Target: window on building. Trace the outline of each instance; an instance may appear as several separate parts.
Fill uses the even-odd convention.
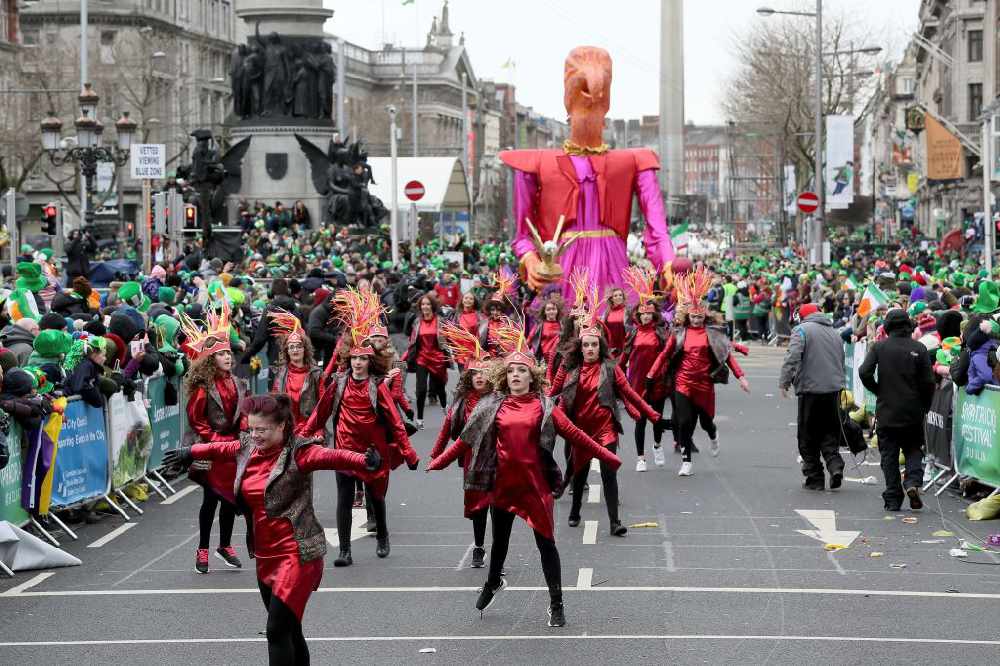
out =
[[[983,103],[983,91],[981,83],[973,83],[968,85],[968,122],[975,122],[982,113]]]
[[[967,33],[968,62],[981,62],[983,59],[983,30],[969,30]]]
[[[36,29],[22,29],[22,40],[24,45],[29,46],[36,46],[39,42],[39,31]]]
[[[101,63],[110,65],[115,64],[115,59],[114,48],[116,37],[116,32],[111,30],[105,30],[100,33],[100,55]]]

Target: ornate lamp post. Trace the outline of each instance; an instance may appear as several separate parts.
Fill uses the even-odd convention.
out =
[[[65,148],[61,146],[62,123],[52,110],[40,124],[43,148],[48,153],[51,163],[58,167],[71,163],[78,163],[85,179],[84,214],[85,228],[93,224],[94,214],[91,200],[94,192],[94,180],[99,162],[110,162],[119,167],[124,166],[129,159],[131,144],[138,128],[126,110],[115,124],[117,139],[117,145],[103,145],[103,126],[97,119],[97,110],[100,99],[89,83],[85,83],[79,98],[80,115],[74,123],[76,134],[76,146]]]

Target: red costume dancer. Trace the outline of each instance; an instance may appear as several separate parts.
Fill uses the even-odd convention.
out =
[[[230,345],[229,307],[224,304],[219,314],[210,308],[207,318],[207,329],[203,330],[192,320],[182,313],[178,315],[186,340],[182,348],[194,361],[185,377],[188,400],[186,407],[188,426],[185,433],[185,443],[223,441],[230,441],[238,436],[242,425],[241,402],[248,393],[247,380],[232,375],[233,357]],[[202,504],[199,513],[199,543],[196,555],[196,572],[208,574],[209,544],[216,508],[219,512],[220,544],[215,553],[228,567],[239,568],[243,566],[230,542],[236,511],[233,485],[236,469],[231,461],[197,465],[191,469],[190,477],[204,487]],[[248,520],[248,546],[252,531]]]
[[[498,332],[505,324],[504,312],[508,307],[515,308],[516,284],[516,276],[505,268],[493,275],[495,290],[486,305],[487,319],[480,324],[479,333],[480,345],[492,356],[500,355]]]
[[[291,400],[292,412],[296,426],[300,425],[316,406],[318,402],[323,373],[314,363],[312,345],[299,320],[295,315],[280,309],[276,309],[268,314],[275,329],[279,342],[279,364],[275,371],[271,386],[271,392],[287,394]]]
[[[554,375],[554,361],[562,332],[562,321],[564,314],[564,304],[561,297],[557,294],[553,294],[542,304],[540,321],[536,323],[530,334],[528,344],[537,361],[546,365],[546,377],[550,382]]]
[[[620,399],[633,419],[644,417],[656,421],[660,417],[630,386],[624,373],[610,356],[603,328],[596,322],[597,292],[594,285],[588,308],[580,308],[573,313],[580,320],[581,330],[572,350],[564,359],[549,391],[550,397],[558,398],[560,406],[573,422],[611,452],[616,454],[619,433],[623,432],[618,405]],[[589,470],[591,457],[575,450],[570,457],[570,472],[572,476],[573,492],[571,508],[568,522],[571,527],[579,526],[584,487]],[[609,521],[609,531],[614,536],[625,536],[627,529],[619,520],[618,486],[615,466],[601,463],[601,474]],[[571,279],[575,290],[585,289],[587,285],[576,279],[580,273],[574,273]]]
[[[202,444],[168,453],[166,461],[188,464],[193,460],[232,465],[237,469],[232,490],[253,521],[253,534],[258,586],[268,615],[266,630],[270,665],[275,666],[309,663],[308,648],[302,632],[302,620],[305,607],[312,592],[318,588],[323,574],[323,557],[327,550],[325,532],[315,516],[312,497],[312,472],[319,470],[364,471],[377,468],[381,462],[376,451],[370,447],[365,454],[323,448],[321,438],[311,439],[293,436],[294,424],[289,396],[271,394],[246,399],[243,411],[248,414],[248,426],[240,433],[237,441]]]
[[[623,289],[615,287],[610,290],[607,300],[608,308],[602,320],[607,332],[607,340],[611,356],[617,359],[621,356],[627,335],[627,318],[626,295]]]
[[[515,515],[523,518],[533,530],[550,596],[549,626],[565,626],[559,555],[554,540],[553,495],[561,493],[563,486],[562,475],[553,457],[555,435],[561,435],[583,456],[595,456],[614,468],[621,464],[616,455],[599,445],[572,422],[555,403],[540,392],[544,381],[542,370],[526,348],[523,331],[512,327],[501,332],[506,344],[514,348],[496,368],[494,384],[498,391],[482,398],[468,420],[459,439],[429,465],[428,470],[442,469],[461,456],[471,452],[472,459],[465,473],[465,489],[490,493],[493,531],[489,573],[476,604],[477,610],[484,611],[507,584],[501,574],[508,550],[511,531]]]
[[[420,297],[417,303],[416,317],[410,322],[409,345],[404,357],[407,363],[408,372],[416,374],[416,390],[417,404],[416,425],[422,429],[425,404],[429,385],[433,398],[437,399],[443,410],[446,406],[446,395],[447,373],[450,361],[447,355],[445,342],[441,334],[441,327],[444,322],[439,315],[439,306],[434,294],[429,292]]]
[[[490,363],[476,336],[451,323],[445,325],[443,332],[453,356],[460,365],[466,368],[461,375],[453,399],[451,408],[448,412],[430,455],[432,459],[442,454],[449,441],[458,438],[470,415],[482,396],[493,392],[489,377]],[[491,494],[477,490],[466,490],[464,496],[464,515],[473,522],[474,541],[472,555],[472,568],[484,567],[485,554],[484,543]],[[471,453],[463,456],[463,468],[468,471],[472,458]]]
[[[647,375],[660,352],[664,349],[668,336],[663,326],[662,316],[659,310],[654,289],[656,276],[649,271],[633,266],[622,276],[636,294],[639,302],[631,319],[633,326],[627,334],[620,365],[625,368],[629,383],[638,394],[644,395]],[[643,417],[636,420],[634,433],[637,455],[636,472],[645,472],[647,468],[644,452],[645,448],[645,433],[648,419]],[[666,392],[661,389],[643,396],[657,414],[662,414],[666,400]],[[654,428],[654,461],[657,466],[665,465],[665,457],[661,446],[662,432],[659,428]]]
[[[559,277],[553,266],[541,258],[528,219],[535,225],[542,243],[572,242],[557,258],[566,275],[579,265],[588,267],[603,294],[612,285],[621,285],[621,272],[629,265],[626,244],[631,218],[633,194],[637,196],[646,221],[644,239],[647,257],[658,269],[675,254],[666,224],[662,197],[656,175],[659,165],[656,155],[649,149],[609,150],[602,137],[609,106],[612,62],[606,50],[594,47],[577,47],[566,58],[564,70],[564,103],[569,117],[570,136],[561,149],[523,150],[500,152],[500,159],[515,170],[514,192],[517,227],[513,247],[530,287],[535,290]],[[564,221],[562,238],[556,238],[561,217]],[[562,294],[568,299],[571,292],[566,284]],[[542,250],[550,256],[556,248],[550,247]]]
[[[331,383],[325,388],[316,409],[300,429],[300,433],[306,435],[327,431],[332,432],[332,447],[363,453],[371,445],[379,452],[383,463],[374,471],[337,474],[338,499],[337,522],[340,550],[335,566],[348,566],[353,563],[350,539],[356,477],[364,483],[366,496],[371,504],[376,526],[377,556],[382,559],[389,555],[390,549],[385,500],[390,472],[405,460],[411,469],[416,469],[419,459],[412,447],[388,387],[379,376],[371,374],[375,352],[370,346],[361,346],[372,326],[377,324],[381,313],[377,309],[364,306],[365,300],[351,299],[337,299],[335,307],[353,344],[350,353],[350,372],[333,374]]]
[[[710,453],[717,457],[719,450],[718,434],[714,423],[715,407],[714,383],[727,383],[730,369],[739,381],[741,388],[749,394],[749,385],[742,370],[732,355],[730,342],[723,329],[716,326],[706,326],[707,306],[703,299],[711,284],[711,276],[702,268],[677,281],[678,305],[674,328],[665,348],[654,363],[646,377],[654,383],[663,382],[674,391],[673,427],[683,455],[683,461],[678,475],[690,476],[692,472],[691,456],[694,430],[699,421],[710,439]]]
[[[480,327],[485,320],[484,316],[480,310],[479,304],[474,293],[470,291],[464,294],[458,307],[455,312],[455,316],[454,323],[467,331],[473,335],[479,335]]]

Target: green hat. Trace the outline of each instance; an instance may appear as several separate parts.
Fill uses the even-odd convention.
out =
[[[996,282],[985,280],[980,283],[977,297],[972,307],[972,312],[979,314],[991,314],[1000,308],[1000,287]]]
[[[33,262],[21,262],[17,264],[17,274],[16,287],[36,292],[45,287],[48,283],[46,279],[41,276],[41,269],[40,265]]]
[[[51,260],[54,253],[52,249],[48,248],[44,248],[39,252],[44,256],[47,261]]]
[[[25,243],[20,246],[20,252],[23,254],[33,254],[35,250],[32,245]]]
[[[62,355],[68,353],[73,341],[71,335],[65,331],[61,330],[48,329],[39,332],[33,342],[33,349],[41,356],[47,358],[54,358]]]
[[[174,305],[176,297],[176,291],[170,287],[163,286],[159,288],[157,293],[159,302],[168,305]]]
[[[134,281],[122,283],[118,290],[118,294],[122,301],[129,305],[134,307],[141,312],[146,312],[149,308],[151,304],[150,298],[142,292],[140,284]]]
[[[224,291],[227,299],[231,305],[237,307],[241,305],[245,302],[245,296],[244,292],[237,288],[233,287],[226,287]]]
[[[172,352],[177,351],[175,347],[177,332],[180,326],[179,321],[170,315],[165,314],[161,314],[154,319],[154,323],[160,336],[160,344],[159,351]]]
[[[918,301],[911,304],[908,309],[908,315],[912,318],[914,318],[923,312],[927,309],[928,305],[925,301]]]

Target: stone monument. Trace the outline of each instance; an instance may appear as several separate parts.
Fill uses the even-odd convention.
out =
[[[325,197],[316,192],[309,162],[296,141],[296,134],[317,145],[327,146],[337,134],[333,118],[333,93],[337,72],[330,44],[325,40],[323,27],[334,11],[323,8],[323,0],[241,0],[235,12],[247,25],[248,43],[239,45],[232,54],[230,71],[233,101],[231,135],[234,144],[248,137],[253,138],[243,161],[241,192],[230,199],[260,200],[271,206],[279,200],[290,210],[295,200],[302,200],[308,208],[313,226],[319,225],[324,217]],[[230,205],[229,222],[235,224],[236,205]]]

